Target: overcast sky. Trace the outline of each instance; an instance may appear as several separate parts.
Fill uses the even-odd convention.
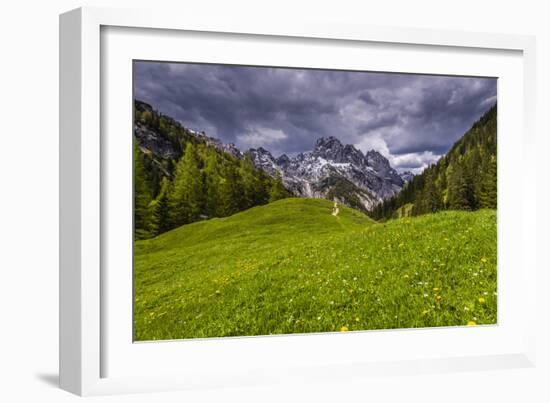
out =
[[[353,144],[364,152],[374,149],[384,154],[399,171],[411,170],[417,173],[449,150],[453,143],[463,135],[480,116],[496,102],[497,79],[482,78],[317,70],[151,62],[134,62],[134,98],[150,103],[155,109],[180,121],[184,126],[220,139],[226,143],[233,142],[242,150],[263,146],[277,156],[285,152],[290,156],[312,149],[317,137],[333,135],[346,144]]]

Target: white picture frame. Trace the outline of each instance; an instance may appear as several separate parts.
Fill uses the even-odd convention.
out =
[[[357,332],[342,334],[202,340],[170,343],[154,343],[136,348],[127,337],[127,330],[116,328],[116,323],[126,323],[123,315],[130,315],[126,305],[112,305],[109,290],[125,286],[106,271],[112,256],[104,231],[113,215],[108,215],[110,184],[109,151],[125,146],[104,137],[114,123],[127,126],[131,102],[124,106],[115,100],[125,96],[127,81],[107,80],[102,75],[118,78],[102,58],[123,54],[120,65],[133,56],[129,45],[126,54],[117,35],[132,36],[139,28],[145,37],[155,31],[157,41],[179,41],[178,34],[192,33],[195,39],[214,34],[217,42],[238,38],[253,38],[255,44],[295,42],[304,48],[316,41],[335,50],[350,45],[361,53],[363,43],[382,48],[394,46],[398,55],[409,47],[430,57],[430,50],[446,52],[456,59],[462,51],[483,57],[487,54],[513,54],[509,64],[509,90],[519,95],[522,113],[512,121],[502,119],[507,107],[499,98],[499,152],[517,150],[521,159],[529,160],[534,150],[535,41],[530,36],[408,29],[307,22],[297,25],[275,21],[179,19],[177,15],[162,11],[82,8],[60,15],[60,383],[63,389],[81,395],[91,395],[221,386],[239,386],[309,379],[328,379],[384,373],[391,375],[427,372],[528,367],[535,363],[535,319],[527,314],[517,322],[517,311],[534,312],[536,271],[534,242],[527,242],[526,234],[536,234],[535,210],[525,207],[536,198],[533,192],[503,193],[510,196],[504,202],[520,206],[517,218],[507,220],[506,211],[499,208],[499,224],[518,230],[499,240],[499,262],[510,266],[499,285],[499,325],[466,332],[464,328],[418,329],[413,331]],[[356,348],[367,339],[381,343],[383,356],[367,359],[366,351],[349,360],[340,360],[330,353],[346,346]],[[389,342],[400,346],[405,341],[420,347],[433,344],[435,340],[463,340],[455,350],[444,348],[407,355],[397,347],[389,357]],[[122,111],[122,121],[113,123],[103,107],[107,101],[117,111]],[[275,359],[289,349],[302,352],[293,362]],[[500,143],[500,128],[503,123],[518,129]],[[519,178],[524,189],[536,189],[534,177]],[[449,63],[441,63],[441,74],[459,71]],[[273,61],[259,52],[254,55],[259,65]],[[409,61],[402,71],[412,72],[423,68]],[[464,65],[460,71],[483,73],[473,62],[468,70]],[[222,54],[209,61],[228,62],[228,54]],[[510,317],[500,318],[501,305],[510,311]],[[108,41],[102,35],[113,27],[114,36]],[[109,367],[118,360],[130,362],[127,366]],[[276,353],[263,356],[263,364],[257,359],[268,348]],[[115,231],[108,236],[111,241],[119,240]],[[318,356],[309,346],[324,350]],[[174,59],[170,54],[160,52],[160,57]],[[239,351],[239,361],[228,350]],[[121,181],[128,180],[128,172],[123,173]],[[477,348],[471,347],[476,340],[480,342]],[[196,364],[205,356],[203,366]],[[125,231],[123,222],[117,231]],[[311,56],[312,65],[319,63]],[[506,249],[501,251],[501,240]]]

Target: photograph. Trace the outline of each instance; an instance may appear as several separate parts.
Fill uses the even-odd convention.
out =
[[[255,66],[143,60],[133,60],[133,151],[133,194],[133,342],[209,338],[280,335],[462,326],[497,325],[497,78],[394,72],[339,70],[277,66]]]

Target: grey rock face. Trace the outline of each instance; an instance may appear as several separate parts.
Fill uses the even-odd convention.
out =
[[[147,127],[139,122],[134,125],[134,133],[140,146],[150,151],[154,154],[163,158],[176,158],[176,151],[173,144],[167,139],[155,131],[151,130]]]
[[[241,158],[244,156],[239,149],[232,143],[225,144],[219,139],[207,136],[204,132],[199,133],[195,132],[191,132],[193,134],[208,145],[216,148],[221,151],[225,152],[237,158]]]
[[[281,168],[275,159],[270,152],[261,147],[257,149],[249,149],[248,151],[256,167],[261,169],[268,174],[272,176],[281,171]]]
[[[415,175],[411,172],[410,171],[406,171],[401,173],[400,172],[400,176],[405,183],[406,183],[412,180]]]
[[[282,155],[275,160],[276,164],[283,169],[284,169],[289,166],[289,165],[291,162],[290,158],[285,154]]]

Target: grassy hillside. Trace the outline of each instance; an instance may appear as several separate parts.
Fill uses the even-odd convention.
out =
[[[135,340],[149,340],[228,336],[459,325],[496,323],[496,213],[493,209],[474,212],[444,212],[377,224],[359,212],[341,206],[338,217],[331,216],[332,204],[325,200],[292,198],[253,208],[235,215],[186,225],[149,240],[135,243],[134,308]]]

